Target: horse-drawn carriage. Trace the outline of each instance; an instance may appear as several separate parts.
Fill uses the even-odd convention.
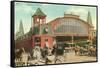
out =
[[[44,48],[38,47],[40,46],[35,46],[33,50],[33,56],[38,58],[36,59],[39,60],[40,59],[42,63],[47,64],[53,64],[58,63],[62,63],[64,59],[63,57],[64,53],[64,44],[60,43],[57,43],[57,44],[52,47],[54,48],[49,48],[45,46]],[[39,48],[36,48],[37,47]],[[37,49],[38,49],[38,50],[37,51]],[[36,55],[37,55],[37,56],[36,57]],[[38,62],[38,64],[39,64],[39,63]]]
[[[29,51],[31,52],[25,52],[27,51],[23,49],[19,49],[15,51],[16,53],[15,52],[16,58],[15,56],[16,61],[15,59],[16,62],[16,65],[20,66],[24,65],[22,66],[27,65],[35,65],[48,64],[52,64],[63,63],[66,58],[65,57],[65,53],[66,55],[65,50],[66,52],[66,47],[64,46],[67,46],[63,43],[57,43],[57,44],[52,47],[54,48],[49,48],[45,46],[44,48],[39,47],[41,46],[36,46],[31,50]],[[71,51],[73,49],[72,53],[74,50],[75,54],[75,55],[79,55],[83,56],[81,55],[86,56],[96,56],[96,47],[92,46],[87,46],[89,45],[85,46],[77,46],[79,45],[74,46],[72,49],[71,47]],[[67,53],[69,53],[68,51]]]
[[[58,43],[53,47],[53,51],[52,52],[55,56],[55,63],[62,63],[64,60],[64,56],[65,44],[63,43]]]
[[[78,46],[74,47],[75,55],[80,55],[83,56],[81,55],[86,56],[96,56],[96,47],[87,45],[88,46],[82,45],[84,46]]]
[[[96,46],[90,46],[88,50],[89,50],[88,53],[89,56],[96,56]]]

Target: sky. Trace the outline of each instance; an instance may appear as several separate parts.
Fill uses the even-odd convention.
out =
[[[58,17],[63,17],[65,12],[67,14],[73,13],[71,14],[79,15],[81,20],[87,21],[88,10],[91,14],[92,22],[92,23],[95,29],[96,29],[96,7],[85,6],[81,6],[69,5],[65,5],[51,4],[32,3],[19,2],[15,2],[15,33],[18,32],[19,28],[20,21],[22,20],[23,25],[24,29],[24,31],[25,33],[29,31],[32,25],[32,14],[33,16],[37,8],[39,8],[47,15],[46,19],[46,23]]]

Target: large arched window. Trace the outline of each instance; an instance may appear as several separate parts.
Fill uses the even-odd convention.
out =
[[[83,23],[85,22],[78,19],[70,18],[63,18],[61,19],[60,19],[58,23],[55,27],[54,29],[54,33],[58,33],[69,34],[75,34],[88,35],[88,28],[86,23]]]

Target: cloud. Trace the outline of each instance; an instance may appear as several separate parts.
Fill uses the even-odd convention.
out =
[[[59,16],[63,16],[64,11],[65,12],[68,13],[72,13],[76,15],[79,15],[81,19],[85,20],[86,22],[87,18],[87,14],[89,10],[91,12],[92,22],[93,20],[93,24],[96,28],[96,13],[95,15],[96,11],[95,10],[97,9],[93,9],[93,7],[79,6],[70,6],[72,5],[68,6],[70,5],[66,6],[65,5],[63,6],[59,5],[61,6],[49,4],[44,3],[46,4],[31,3],[27,3],[17,2],[15,4],[15,12],[16,16],[15,14],[16,18],[15,16],[16,20],[15,19],[16,23],[16,26],[15,24],[16,30],[17,32],[21,18],[23,20],[23,24],[24,26],[25,32],[29,31],[29,30],[31,26],[31,15],[34,14],[34,13],[39,6],[42,10],[47,16],[46,22],[48,22],[54,19]],[[59,9],[57,9],[58,6]],[[53,10],[55,11],[52,11]],[[60,12],[57,12],[58,11]]]
[[[19,13],[22,12],[23,14],[23,12],[27,14],[28,12],[28,14],[33,12],[33,11],[32,7],[27,4],[29,3],[18,3],[14,4],[17,6],[15,6],[17,14],[19,11]]]
[[[17,3],[16,1],[15,6],[15,24],[16,22],[15,27],[15,31],[16,33],[19,29],[18,30],[19,26],[20,20],[22,20],[25,31],[25,32],[29,31],[31,21],[31,17],[33,10],[31,6],[29,5],[27,4],[29,3],[19,3],[21,2]]]
[[[70,14],[71,13],[77,15],[79,15],[81,19],[85,20],[86,22],[87,20],[88,10],[91,14],[92,22],[94,26],[95,30],[96,28],[96,7],[92,7],[82,6],[72,6],[68,8],[65,13]]]
[[[89,10],[88,11],[87,7],[79,6],[71,6],[73,7],[69,7],[69,9],[67,9],[65,13],[71,13],[77,15],[81,16],[79,17],[84,19],[85,17],[86,19],[87,14]]]
[[[76,8],[72,8],[70,9],[66,12],[71,12],[76,14],[79,15],[83,14],[87,14],[87,10],[85,9]]]

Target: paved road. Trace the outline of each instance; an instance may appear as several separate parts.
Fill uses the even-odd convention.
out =
[[[73,63],[73,62],[86,62],[86,61],[96,61],[96,57],[89,57],[89,56],[78,56],[78,55],[75,55],[75,53],[74,52],[67,53],[63,57],[62,56],[58,58],[61,60],[62,63]],[[40,65],[45,63],[38,62]],[[58,59],[57,63],[60,63]],[[50,63],[50,64],[54,64],[54,63]],[[34,63],[34,61],[32,63]],[[62,58],[61,58],[62,57]],[[64,59],[63,59],[64,58]],[[44,62],[44,61],[43,62]]]
[[[60,62],[59,61],[59,60],[55,63],[68,63],[79,62],[93,61],[96,61],[96,57],[82,56],[75,55],[75,53],[73,52],[69,52],[71,53],[65,53],[64,56],[61,56],[58,58],[62,61]],[[27,61],[31,63],[31,65],[45,65],[45,61],[44,60],[36,61],[38,60],[34,60],[30,61]],[[49,64],[54,64],[54,60],[53,63],[50,62]],[[52,58],[54,58],[54,56],[49,57]],[[29,63],[29,65],[30,65],[30,64]],[[26,65],[25,64],[25,66],[26,66]]]
[[[66,63],[79,62],[94,61],[96,61],[96,57],[83,56],[74,55],[76,54],[73,52],[69,52],[71,53],[67,53],[64,58],[64,60],[65,58],[64,63]]]

